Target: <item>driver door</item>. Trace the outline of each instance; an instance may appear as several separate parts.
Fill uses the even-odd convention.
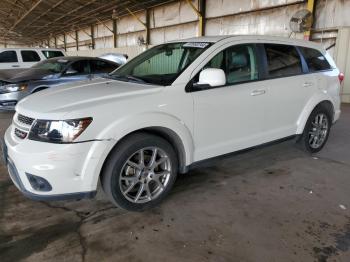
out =
[[[259,81],[258,60],[256,48],[254,44],[245,44],[226,47],[222,47],[220,51],[208,61],[202,69],[209,68],[218,68],[224,70],[226,77],[226,85],[202,90],[192,90],[194,104],[195,161],[217,156],[257,145],[263,143],[263,125],[265,114],[266,91]],[[199,74],[195,77],[194,82],[198,79]]]

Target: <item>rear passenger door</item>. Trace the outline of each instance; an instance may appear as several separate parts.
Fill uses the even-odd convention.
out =
[[[296,133],[298,119],[303,109],[308,101],[314,93],[317,83],[314,75],[304,74],[307,69],[298,49],[294,46],[278,44],[264,44],[265,59],[265,80],[263,84],[267,89],[266,116],[264,126],[264,131],[267,137],[270,141],[292,135]]]
[[[22,50],[20,51],[22,62],[22,64],[24,68],[28,68],[32,66],[38,62],[42,60],[41,59],[39,55],[36,51],[32,50]]]
[[[11,69],[20,68],[20,65],[18,57],[16,50],[3,50],[5,51],[0,51],[0,69]]]

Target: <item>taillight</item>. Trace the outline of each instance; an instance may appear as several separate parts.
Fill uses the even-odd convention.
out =
[[[344,78],[345,77],[343,73],[339,73],[338,77],[341,84],[343,82]]]

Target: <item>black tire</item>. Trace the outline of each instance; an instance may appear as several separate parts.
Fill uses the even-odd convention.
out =
[[[113,150],[107,159],[102,171],[101,180],[102,188],[110,200],[118,207],[131,211],[141,211],[152,208],[160,203],[168,194],[173,186],[176,179],[178,168],[178,161],[177,156],[172,146],[164,139],[155,135],[144,133],[135,133],[122,140]],[[141,150],[145,150],[152,147],[157,147],[159,153],[161,151],[166,154],[167,163],[170,163],[171,171],[165,171],[170,173],[167,177],[167,183],[157,197],[145,203],[137,203],[133,202],[124,195],[122,191],[122,182],[120,181],[121,177],[129,176],[124,174],[126,167],[133,169],[131,166],[128,166],[127,161],[138,152]],[[149,182],[147,182],[147,188],[150,190]],[[134,174],[130,177],[135,177],[138,175]],[[146,182],[137,181],[141,184]],[[146,158],[144,162],[146,166]],[[134,170],[138,170],[135,167]]]
[[[311,153],[316,153],[320,151],[325,145],[327,141],[329,136],[332,123],[332,115],[330,111],[327,107],[323,105],[319,105],[313,110],[308,119],[303,132],[298,142],[298,143],[304,151]],[[310,132],[312,131],[313,125],[313,121],[315,120],[316,116],[320,116],[318,115],[323,115],[328,120],[326,120],[328,124],[327,128],[327,132],[325,137],[323,141],[319,146],[315,147],[311,146],[310,143]]]

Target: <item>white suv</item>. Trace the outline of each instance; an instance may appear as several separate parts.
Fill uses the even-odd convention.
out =
[[[24,68],[28,68],[32,66],[38,62],[44,60],[51,58],[65,56],[65,54],[62,50],[58,49],[38,48],[19,48],[15,49],[7,48],[0,48],[0,69],[11,69]]]
[[[317,152],[325,145],[332,125],[340,116],[340,74],[333,60],[319,45],[309,42],[262,36],[221,36],[189,39],[160,45],[146,51],[115,71],[107,78],[56,87],[40,92],[22,100],[17,106],[13,122],[6,132],[4,150],[10,176],[19,189],[28,197],[41,200],[94,197],[99,180],[105,192],[113,203],[128,210],[143,210],[159,203],[169,192],[175,181],[177,173],[185,173],[196,162],[288,137],[298,136],[300,144],[309,152]]]

